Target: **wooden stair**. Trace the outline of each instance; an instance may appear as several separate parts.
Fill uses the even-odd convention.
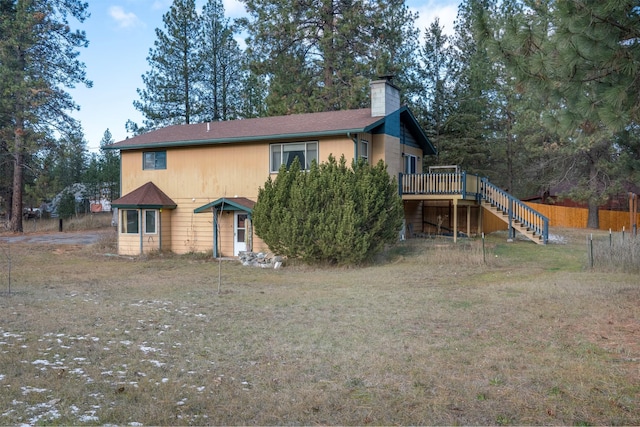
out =
[[[528,206],[505,191],[492,184],[486,179],[482,178],[481,182],[480,199],[482,207],[506,223],[509,227],[509,238],[513,240],[514,236],[513,230],[517,231],[529,239],[538,244],[546,244],[548,240],[548,232],[549,220],[543,215]]]
[[[530,240],[538,244],[544,245],[545,243],[543,235],[538,233],[533,229],[516,219],[512,218],[511,223],[511,227],[521,234],[526,237]],[[481,205],[485,209],[493,214],[498,218],[503,221],[509,226],[509,214],[498,207],[493,205],[486,201],[482,201]]]

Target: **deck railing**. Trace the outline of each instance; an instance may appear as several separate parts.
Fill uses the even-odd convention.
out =
[[[509,229],[512,230],[512,222],[518,222],[542,237],[544,243],[547,244],[549,220],[543,215],[539,213],[505,191],[489,182],[486,178],[482,178],[465,172],[458,173],[439,173],[405,174],[400,173],[398,182],[400,195],[406,194],[427,195],[461,195],[463,199],[474,198],[479,202],[483,200],[498,208],[503,213],[508,216]]]
[[[511,230],[511,222],[516,221],[543,238],[543,243],[548,243],[548,235],[549,219],[510,194],[491,183],[485,177],[481,181],[481,198],[497,208],[502,212],[508,215],[509,225]]]
[[[463,198],[470,197],[474,197],[480,194],[480,181],[477,175],[467,174],[465,171],[460,173],[433,173],[411,174],[399,174],[399,190],[400,194],[451,195],[461,194]]]

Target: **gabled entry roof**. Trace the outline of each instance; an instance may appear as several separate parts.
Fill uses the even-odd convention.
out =
[[[149,182],[121,197],[113,201],[111,205],[113,207],[121,208],[150,209],[159,209],[163,208],[168,209],[175,209],[178,205],[152,182]]]
[[[217,210],[242,211],[249,213],[251,213],[254,206],[255,202],[246,198],[242,197],[236,197],[232,198],[221,198],[195,209],[193,213],[201,213],[210,211],[211,208],[216,208]]]

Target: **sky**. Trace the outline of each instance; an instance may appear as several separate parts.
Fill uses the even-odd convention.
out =
[[[173,0],[91,0],[89,4],[90,18],[73,28],[85,31],[89,44],[88,48],[80,49],[80,59],[86,66],[87,78],[93,82],[91,89],[81,85],[68,90],[80,110],[72,114],[81,124],[89,151],[97,152],[106,129],[110,131],[115,143],[133,135],[126,133],[125,124],[129,119],[141,125],[144,117],[133,106],[133,101],[139,99],[136,90],[143,87],[142,76],[150,68],[146,58],[156,39],[155,28],[164,29],[162,17],[169,9]],[[459,0],[407,0],[407,5],[420,15],[416,26],[423,31],[438,17],[446,33],[452,34]],[[244,5],[239,0],[223,0],[226,17],[233,19],[245,15]],[[196,0],[197,7],[200,11],[206,0]]]

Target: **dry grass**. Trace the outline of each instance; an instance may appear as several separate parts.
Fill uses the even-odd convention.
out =
[[[112,216],[110,212],[90,214],[76,216],[63,220],[63,231],[76,231],[91,230],[110,227]],[[26,233],[51,232],[59,230],[60,219],[56,218],[46,219],[31,219],[23,221],[23,231]]]
[[[254,269],[190,256],[159,255],[142,260],[108,256],[110,243],[86,247],[11,244],[13,294],[0,296],[0,424],[140,424],[153,425],[222,424],[341,424],[345,425],[436,424],[529,424],[584,425],[640,424],[640,287],[636,275],[592,271],[586,268],[585,234],[575,230],[553,230],[566,236],[566,244],[541,247],[522,241],[506,244],[502,236],[488,238],[484,257],[480,241],[462,242],[455,248],[440,240],[409,241],[391,250],[377,266],[337,269],[290,266],[281,270]],[[7,280],[0,278],[0,291]]]

